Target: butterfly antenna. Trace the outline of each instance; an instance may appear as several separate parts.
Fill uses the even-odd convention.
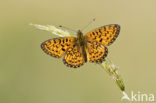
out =
[[[85,29],[97,19],[93,18],[93,20],[88,23],[82,30],[83,31]]]
[[[64,28],[71,31],[76,32],[78,31],[72,29],[65,26],[60,25],[59,27]]]

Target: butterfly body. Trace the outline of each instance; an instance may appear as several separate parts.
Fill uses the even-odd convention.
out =
[[[77,35],[77,39],[78,43],[75,44],[78,44],[81,49],[82,47],[81,51],[82,49],[81,53],[82,52],[84,59],[85,62],[87,62],[87,56],[85,48],[86,48],[86,42],[85,37],[84,37],[82,32],[79,30],[78,29]]]
[[[117,24],[109,24],[111,25],[106,25],[102,27],[96,29],[83,35],[83,33],[79,30],[78,29],[77,36],[78,37],[69,37],[57,38],[51,39],[46,41],[41,44],[41,48],[42,48],[44,52],[54,57],[59,58],[63,56],[65,54],[63,61],[67,66],[75,68],[82,66],[85,62],[89,61],[90,62],[96,62],[98,63],[104,61],[108,53],[108,50],[106,46],[108,46],[112,44],[114,42],[118,35],[120,30],[120,26]]]

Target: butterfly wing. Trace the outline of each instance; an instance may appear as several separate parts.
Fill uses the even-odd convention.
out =
[[[54,57],[59,58],[64,54],[65,54],[65,53],[68,49],[74,45],[76,38],[74,37],[65,37],[63,38],[56,38],[48,40],[42,43],[41,46],[42,50],[49,55],[50,55]]]
[[[97,42],[106,46],[110,45],[115,41],[119,34],[120,30],[120,26],[117,24],[109,24],[111,25],[106,25],[96,29],[84,35],[85,37],[88,41]]]
[[[96,63],[101,62],[102,62],[107,55],[108,54],[108,50],[107,47],[106,47],[103,45],[96,42],[87,42],[86,53],[87,53],[87,57],[89,62],[98,62]]]
[[[82,48],[81,48],[77,45],[72,46],[74,47],[69,48],[65,56],[64,57],[63,61],[65,65],[69,66],[70,67],[76,68],[82,66],[85,62],[82,52]]]

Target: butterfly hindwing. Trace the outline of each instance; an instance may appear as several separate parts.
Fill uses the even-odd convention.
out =
[[[120,26],[117,24],[109,24],[111,25],[106,25],[96,29],[84,35],[85,37],[88,41],[97,42],[106,46],[110,45],[115,41],[119,34],[120,30]]]
[[[86,47],[87,57],[89,62],[98,62],[96,63],[101,62],[104,60],[108,53],[108,51],[107,47],[106,47],[103,45],[96,42],[87,42],[87,49]]]
[[[70,67],[76,68],[82,66],[85,62],[82,52],[82,48],[81,48],[77,45],[72,46],[74,47],[69,48],[67,52],[66,51],[66,55],[65,55],[63,60],[64,64],[65,64]]]
[[[76,38],[74,37],[65,37],[63,38],[56,38],[48,40],[42,43],[41,46],[42,50],[46,53],[54,57],[59,58],[65,54],[65,53],[68,49],[74,45]]]

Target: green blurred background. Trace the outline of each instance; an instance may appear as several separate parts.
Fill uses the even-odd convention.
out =
[[[155,64],[156,50],[156,0],[63,0],[11,0],[1,0],[0,3],[0,74],[0,103],[121,103],[122,93],[110,76],[102,69],[97,67],[95,64],[87,63],[79,69],[72,69],[67,67],[63,64],[62,59],[53,58],[45,54],[40,48],[40,44],[44,41],[51,38],[58,37],[48,32],[39,30],[29,25],[29,23],[33,23],[45,25],[47,24],[52,25],[64,25],[73,29],[77,30],[82,28],[95,17],[96,21],[87,28],[84,32],[85,33],[97,27],[109,24],[119,24],[121,27],[121,32],[114,44],[109,47],[109,59],[115,64],[119,66],[119,72],[124,80],[126,91],[130,96],[131,91],[149,94],[151,93],[156,95],[156,68]]]

